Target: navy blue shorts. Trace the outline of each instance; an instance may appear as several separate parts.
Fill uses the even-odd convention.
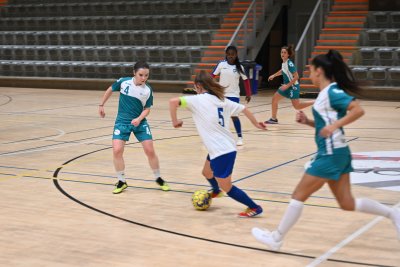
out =
[[[209,161],[215,178],[226,178],[230,176],[232,174],[235,161],[237,152],[235,151],[220,156],[215,158],[211,160],[208,154],[207,159]]]

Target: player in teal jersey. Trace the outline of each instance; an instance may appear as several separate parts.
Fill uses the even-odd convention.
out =
[[[355,99],[346,93],[356,93],[359,88],[350,69],[344,62],[340,53],[331,49],[327,54],[319,55],[312,60],[310,77],[314,85],[320,88],[320,92],[313,106],[313,112],[314,120],[308,119],[304,113],[299,111],[296,116],[296,120],[300,123],[315,127],[315,139],[318,149],[316,157],[307,168],[304,175],[292,194],[292,198],[281,221],[275,231],[262,230],[258,228],[252,228],[252,234],[257,240],[275,250],[279,250],[285,236],[300,218],[305,201],[315,192],[327,183],[335,197],[341,209],[349,211],[357,211],[386,217],[392,220],[400,240],[400,210],[396,208],[387,206],[367,198],[354,198],[351,192],[350,173],[352,171],[350,150],[345,139],[343,126],[355,121],[363,115],[364,111]]]
[[[161,178],[160,173],[159,161],[154,149],[151,131],[148,123],[145,117],[150,113],[150,109],[153,104],[153,94],[152,89],[147,82],[149,75],[149,65],[144,62],[137,62],[134,66],[133,77],[129,77],[121,78],[112,84],[106,91],[99,106],[99,114],[103,119],[105,116],[104,106],[113,92],[120,91],[118,110],[114,128],[112,141],[113,149],[113,160],[118,180],[116,187],[113,191],[114,195],[120,193],[128,187],[125,177],[125,164],[123,156],[125,144],[129,139],[132,132],[142,145],[144,151],[147,157],[157,183],[163,191],[168,191],[170,186]]]
[[[278,102],[284,98],[290,99],[294,108],[298,110],[305,108],[312,105],[314,101],[299,102],[300,93],[299,76],[296,68],[294,64],[290,58],[294,55],[293,46],[283,46],[281,49],[281,57],[283,62],[281,70],[269,76],[268,81],[272,80],[276,77],[282,75],[283,77],[283,83],[274,95],[272,99],[272,115],[270,119],[265,122],[273,125],[278,123],[277,115],[278,107]]]

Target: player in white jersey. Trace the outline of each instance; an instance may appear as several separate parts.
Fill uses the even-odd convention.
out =
[[[251,89],[249,80],[245,73],[244,68],[240,63],[238,58],[237,49],[235,46],[228,46],[226,49],[226,56],[225,60],[219,62],[213,70],[212,75],[214,77],[220,75],[219,82],[220,84],[225,87],[225,97],[234,102],[239,103],[240,101],[240,78],[243,78],[246,95],[246,102],[248,103],[251,99]],[[243,145],[243,139],[241,127],[241,123],[238,116],[232,116],[232,120],[238,137],[237,144],[239,146]]]
[[[116,187],[113,191],[114,195],[120,193],[128,187],[125,177],[125,165],[123,156],[125,144],[129,139],[132,132],[140,143],[141,142],[143,149],[147,157],[157,183],[163,191],[169,191],[169,186],[160,176],[160,172],[159,161],[154,149],[150,127],[145,117],[150,113],[150,109],[153,104],[153,94],[151,86],[146,82],[149,76],[149,65],[144,62],[137,62],[134,66],[133,77],[129,77],[121,78],[112,84],[106,91],[99,106],[99,114],[103,119],[105,115],[104,105],[115,90],[120,92],[117,118],[116,119],[113,134],[113,139],[112,143],[113,149],[113,160],[118,180]]]
[[[262,213],[262,207],[258,205],[243,191],[232,184],[231,177],[236,156],[236,147],[234,139],[229,129],[229,117],[238,115],[242,112],[252,123],[256,127],[260,129],[266,129],[265,123],[257,121],[253,114],[244,106],[229,100],[224,97],[224,87],[217,83],[206,71],[202,71],[196,76],[194,84],[198,95],[179,97],[170,99],[170,112],[173,126],[176,128],[182,127],[183,122],[177,118],[177,110],[179,106],[188,108],[191,112],[198,132],[209,154],[204,164],[203,173],[209,174],[206,178],[213,188],[212,197],[217,197],[220,193],[220,188],[228,194],[233,199],[247,206],[247,209],[239,214],[239,217],[253,217]]]
[[[301,216],[304,203],[313,193],[317,191],[327,182],[341,209],[349,211],[357,211],[386,217],[391,219],[396,228],[400,240],[400,210],[382,204],[374,200],[366,198],[354,198],[351,192],[350,175],[348,174],[352,171],[350,150],[345,140],[343,126],[355,121],[363,115],[364,111],[354,97],[348,95],[347,92],[355,93],[359,88],[350,69],[344,62],[340,53],[331,49],[327,54],[319,55],[312,60],[310,77],[313,83],[321,90],[313,106],[314,120],[308,119],[304,113],[299,111],[296,116],[296,120],[300,123],[315,127],[315,140],[318,148],[317,155],[312,163],[307,168],[301,180],[294,191],[288,207],[276,230],[271,232],[257,228],[252,229],[253,236],[259,241],[267,245],[274,250],[279,250],[285,236]]]
[[[285,46],[281,48],[281,57],[283,62],[281,70],[269,76],[268,80],[272,80],[276,77],[282,75],[283,77],[283,83],[275,93],[272,99],[272,115],[270,119],[265,122],[271,124],[277,124],[278,122],[277,116],[278,108],[278,102],[284,98],[287,98],[291,100],[293,107],[297,110],[299,110],[312,105],[314,101],[299,102],[300,93],[299,76],[296,68],[294,64],[290,58],[294,55],[293,46]]]

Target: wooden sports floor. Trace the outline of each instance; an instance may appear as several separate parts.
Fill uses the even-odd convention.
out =
[[[272,229],[277,225],[286,208],[291,193],[304,172],[304,166],[316,151],[313,129],[294,123],[294,111],[289,101],[284,100],[279,107],[280,125],[269,126],[268,131],[257,130],[242,116],[245,146],[239,148],[233,176],[234,184],[243,189],[265,209],[261,217],[246,219],[238,218],[237,214],[245,208],[228,197],[215,199],[208,211],[196,211],[191,205],[191,193],[199,189],[208,189],[208,184],[200,173],[206,154],[188,111],[180,110],[178,116],[184,120],[183,128],[175,129],[171,126],[168,109],[168,100],[177,94],[155,93],[155,104],[149,117],[155,142],[155,147],[160,160],[162,177],[168,181],[173,190],[165,193],[157,188],[141,147],[133,137],[125,150],[126,167],[129,188],[119,196],[111,194],[116,181],[112,161],[111,136],[118,103],[118,94],[114,93],[105,108],[107,118],[99,119],[97,107],[104,91],[59,90],[18,88],[0,88],[0,266],[245,266],[400,266],[400,242],[391,221],[376,216],[341,211],[326,186],[307,202],[300,220],[288,235],[280,253],[272,252],[254,239],[250,232],[254,226]],[[400,102],[361,101],[367,113],[362,119],[347,127],[346,133],[353,153],[359,160],[360,168],[354,181],[353,192],[357,197],[370,197],[389,205],[397,205],[400,201]],[[270,117],[271,94],[263,92],[253,98],[249,106],[260,121]],[[369,176],[375,173],[379,180]]]

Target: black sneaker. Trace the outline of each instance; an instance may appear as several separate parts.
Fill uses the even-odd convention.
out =
[[[115,185],[116,187],[113,191],[112,190],[113,194],[118,194],[125,190],[128,186],[126,182],[123,182],[119,180]]]
[[[264,122],[267,124],[278,124],[278,119],[276,119],[271,118],[268,120]]]

